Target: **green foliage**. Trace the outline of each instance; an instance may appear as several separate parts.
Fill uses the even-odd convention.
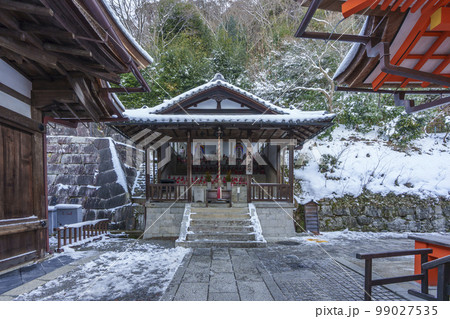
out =
[[[329,172],[334,174],[335,170],[340,163],[340,162],[337,157],[334,156],[330,154],[324,154],[321,159],[319,165],[319,170],[322,174],[323,173]]]
[[[212,178],[210,173],[208,170],[205,175],[205,178],[206,182],[211,182]]]
[[[398,116],[403,110],[403,108],[393,107],[385,107],[386,103],[389,103],[389,97],[383,97],[378,100],[379,97],[375,95],[363,94],[347,94],[345,98],[343,98],[339,101],[342,105],[341,110],[338,114],[337,122],[344,125],[348,128],[354,129],[361,132],[367,132],[371,130],[376,126],[382,125],[391,121]]]
[[[422,136],[424,132],[424,128],[426,124],[430,119],[428,115],[409,115],[405,113],[401,113],[393,122],[393,125],[391,126],[391,130],[388,134],[390,140],[395,142],[400,145],[403,146],[412,141]]]
[[[394,104],[391,96],[380,96],[373,94],[352,94],[336,92],[332,76],[350,48],[349,44],[331,41],[320,41],[291,38],[305,10],[296,2],[291,0],[225,1],[210,2],[175,0],[148,0],[143,11],[149,18],[143,29],[142,39],[152,39],[145,44],[156,63],[141,72],[151,87],[151,93],[120,94],[119,98],[127,108],[139,108],[145,105],[151,107],[208,81],[217,73],[221,73],[228,81],[278,105],[306,110],[328,110],[337,113],[336,124],[342,124],[349,128],[365,133],[379,127],[379,134],[396,144],[404,145],[421,136],[425,125],[430,121],[430,116],[414,116],[403,114],[403,107],[386,107]],[[341,15],[319,10],[309,25],[311,31],[357,33],[364,20],[354,16],[341,22]],[[120,84],[124,87],[135,87],[139,85],[132,74],[123,74]],[[411,96],[418,103],[429,102],[429,96]],[[330,138],[335,125],[322,133],[320,138]],[[338,23],[338,28],[333,30]]]

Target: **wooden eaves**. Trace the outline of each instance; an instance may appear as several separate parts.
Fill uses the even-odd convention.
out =
[[[388,81],[401,80],[401,85],[394,90],[396,104],[404,107],[408,113],[420,111],[433,107],[449,104],[449,97],[442,98],[442,94],[448,94],[449,90],[425,90],[426,94],[439,94],[441,98],[433,102],[415,106],[414,101],[405,99],[405,94],[422,94],[422,91],[404,90],[402,88],[415,88],[418,82],[422,87],[447,88],[450,84],[450,78],[445,74],[440,74],[450,61],[448,56],[439,56],[433,55],[435,50],[448,38],[449,33],[443,32],[434,32],[427,30],[429,23],[427,19],[437,10],[448,5],[449,1],[394,1],[382,0],[374,1],[356,0],[340,1],[312,0],[301,4],[309,7],[295,35],[297,37],[315,39],[343,41],[357,43],[363,45],[363,50],[359,50],[356,60],[347,70],[346,84],[350,86],[345,91],[350,91],[374,93],[392,93],[382,89],[393,85]],[[335,34],[305,31],[314,14],[319,9],[334,11],[341,11],[345,18],[356,13],[368,16],[368,22],[377,25],[375,34],[367,35]],[[405,40],[411,42],[410,47],[400,47],[400,51],[391,56],[389,46],[404,21],[406,15],[410,12],[415,12],[420,9],[424,17],[419,20],[419,39],[421,36],[438,37],[427,53],[420,55],[411,55],[411,50],[418,40],[411,38]],[[444,60],[432,73],[419,70],[428,60],[439,58]],[[363,82],[374,69],[381,66],[382,73],[372,82],[372,90],[368,89]],[[420,61],[412,68],[407,68],[399,65],[407,58]],[[380,19],[380,11],[385,13]],[[337,81],[344,81],[343,76]],[[351,73],[352,77],[347,75]]]
[[[31,102],[31,106],[41,112],[48,119],[70,124],[80,121],[111,121],[122,116],[123,108],[113,93],[122,93],[143,92],[151,90],[138,70],[150,64],[149,58],[136,49],[134,44],[126,40],[123,30],[119,28],[103,0],[69,0],[65,1],[49,0],[28,0],[22,1],[0,0],[0,57],[32,82],[33,86]],[[141,86],[140,88],[125,88],[111,89],[109,83],[120,84],[120,74],[130,72],[134,74]],[[12,92],[20,99],[27,98],[16,92]],[[0,90],[7,90],[11,93],[14,88],[0,88]]]

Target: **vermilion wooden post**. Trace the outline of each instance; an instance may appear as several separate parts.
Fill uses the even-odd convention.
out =
[[[82,239],[82,227],[80,227],[78,233],[79,237],[79,241],[83,240]]]
[[[86,239],[86,226],[84,225],[82,226],[83,232],[83,239]]]
[[[76,243],[78,238],[77,235],[77,228],[75,228],[73,229],[74,233],[74,242]]]
[[[69,230],[69,244],[72,244],[72,229],[70,226],[68,230]]]

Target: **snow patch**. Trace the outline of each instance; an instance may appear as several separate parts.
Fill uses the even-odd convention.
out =
[[[112,161],[113,163],[114,169],[117,175],[117,183],[119,183],[123,188],[125,192],[128,192],[128,189],[125,174],[119,160],[119,158],[113,139],[109,139],[110,144],[109,144],[112,157]]]
[[[415,141],[410,149],[406,152],[395,150],[386,142],[379,139],[375,130],[366,134],[350,131],[341,126],[332,132],[332,141],[315,139],[308,141],[299,155],[309,160],[306,166],[295,170],[295,177],[300,181],[303,193],[298,195],[300,201],[339,197],[346,195],[358,196],[366,189],[371,192],[385,195],[389,193],[415,195],[422,197],[450,197],[450,171],[447,166],[450,161],[449,147],[443,141],[443,134],[433,134]],[[333,168],[333,172],[329,171],[322,174],[319,170],[320,161],[315,160],[314,148],[323,155],[328,154],[336,158],[338,162]]]

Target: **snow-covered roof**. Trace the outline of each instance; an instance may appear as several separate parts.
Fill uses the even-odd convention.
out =
[[[281,114],[286,113],[286,109],[280,107],[275,105],[270,102],[260,98],[253,94],[229,83],[225,79],[220,73],[217,73],[212,80],[204,84],[190,90],[162,103],[150,109],[150,113],[159,113],[174,106],[183,101],[195,95],[217,87],[221,87],[226,88],[253,100],[271,110]]]
[[[299,124],[313,122],[327,122],[332,120],[335,116],[335,114],[328,114],[324,111],[311,111],[289,110],[289,112],[284,114],[257,114],[245,115],[193,114],[156,114],[151,112],[149,108],[140,108],[142,109],[127,110],[124,114],[131,122],[152,123],[168,123],[187,122],[210,123],[220,122],[243,123],[262,123]]]
[[[329,122],[336,116],[323,111],[303,111],[296,109],[283,108],[275,105],[268,101],[262,99],[249,92],[239,88],[227,82],[221,74],[216,74],[212,80],[202,85],[190,90],[171,99],[165,101],[161,104],[151,108],[145,106],[140,109],[128,109],[122,114],[132,122],[147,123],[191,122],[204,123],[226,122],[239,123],[273,123],[298,124],[313,122]],[[242,95],[277,113],[277,114],[264,113],[260,114],[233,114],[232,109],[219,114],[190,114],[188,109],[185,114],[161,114],[166,110],[180,103],[193,96],[217,87],[223,87]]]
[[[109,15],[116,25],[120,30],[126,38],[134,47],[148,62],[148,63],[152,63],[154,62],[153,58],[149,55],[147,51],[142,48],[141,46],[122,24],[119,19],[114,12],[107,0],[101,0],[103,4]]]
[[[339,66],[335,73],[333,77],[334,80],[347,70],[357,55],[362,44],[360,43],[354,43],[342,62]],[[367,17],[363,26],[359,34],[359,35],[363,35],[367,32],[366,31],[368,25],[369,17]]]

